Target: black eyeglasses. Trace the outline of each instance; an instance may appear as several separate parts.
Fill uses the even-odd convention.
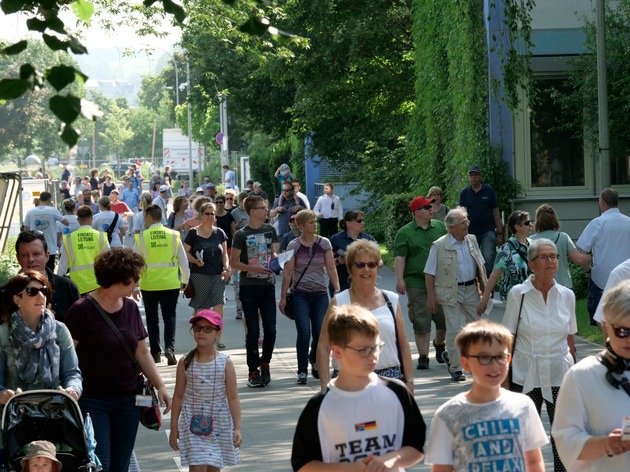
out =
[[[225,204],[225,201],[221,200],[215,200],[215,204]]]
[[[370,269],[375,269],[378,265],[377,263],[373,262],[356,262],[353,264],[356,268],[361,269],[365,268],[366,266]]]
[[[616,337],[621,339],[625,338],[630,337],[630,328],[616,327],[615,327],[611,325],[613,331]]]
[[[538,259],[540,259],[544,261],[557,261],[558,259],[558,254],[546,254],[538,256],[537,256],[532,259],[532,261]]]
[[[220,327],[210,326],[204,326],[196,325],[191,328],[195,332],[199,332],[203,331],[205,333],[210,333],[213,331],[220,331]]]
[[[526,226],[530,226],[531,222],[530,220],[525,220],[527,221],[523,221],[522,223],[519,224]]]
[[[209,213],[203,213],[204,216],[215,216],[215,213],[211,213],[213,212]]]
[[[430,204],[428,205],[423,206],[419,208],[417,209],[419,210],[428,210],[432,209],[432,205]]]
[[[350,346],[345,346],[345,348],[352,350],[358,353],[359,357],[366,358],[375,353],[380,353],[385,343],[381,342],[372,347],[358,348],[354,348]]]
[[[364,219],[355,219],[357,220],[353,220],[358,223],[359,223],[359,224],[364,222]]]
[[[226,198],[226,200],[232,201],[235,199],[231,198],[227,197],[229,198]]]
[[[497,355],[489,355],[485,354],[477,355],[468,355],[464,357],[476,358],[480,365],[490,365],[494,359],[498,365],[504,365],[508,363],[510,359],[511,355],[506,353],[504,353]]]
[[[40,293],[46,297],[48,297],[48,288],[46,287],[27,287],[23,290],[29,297],[33,297],[37,296],[38,293]]]

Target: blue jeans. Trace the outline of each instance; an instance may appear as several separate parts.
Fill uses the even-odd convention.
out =
[[[492,230],[479,235],[475,235],[483,257],[485,262],[486,274],[488,276],[490,275],[493,269],[496,255],[496,235],[494,230]]]
[[[246,343],[246,352],[248,368],[250,373],[257,370],[261,363],[269,363],[271,359],[275,344],[276,334],[276,310],[275,287],[272,285],[257,286],[249,285],[241,285],[239,293],[247,328]],[[264,337],[262,347],[262,356],[260,356],[258,342],[260,331],[259,318],[259,312],[261,317],[264,333]]]
[[[295,321],[297,332],[296,349],[297,353],[298,373],[307,372],[309,362],[316,363],[316,354],[318,341],[324,317],[329,304],[328,294],[317,294],[295,291],[292,297],[292,309],[295,317]],[[310,342],[312,333],[312,340],[309,353],[309,340]]]
[[[600,301],[603,294],[603,290],[598,286],[589,278],[588,284],[587,303],[587,309],[591,325],[594,325],[595,322],[593,318]]]
[[[84,416],[89,413],[92,419],[95,438],[97,444],[95,452],[102,464],[102,472],[127,472],[129,467],[131,455],[133,451],[140,418],[140,408],[135,405],[135,395],[118,400],[102,400],[83,397],[79,398],[79,405]]]

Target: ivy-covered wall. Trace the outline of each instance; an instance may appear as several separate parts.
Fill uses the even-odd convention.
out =
[[[443,188],[447,202],[452,205],[457,202],[461,188],[467,184],[467,170],[470,165],[478,165],[482,168],[484,181],[494,187],[503,209],[508,209],[508,201],[518,195],[520,186],[509,173],[509,166],[501,159],[499,150],[490,145],[488,134],[488,116],[489,84],[495,85],[488,75],[488,39],[484,14],[501,8],[505,15],[507,37],[491,39],[504,44],[502,70],[508,81],[505,85],[509,106],[517,106],[510,99],[512,91],[523,83],[529,72],[526,57],[529,44],[529,15],[533,0],[416,0],[414,6],[414,36],[416,67],[416,99],[414,112],[407,135],[410,152],[410,164],[419,180],[417,187],[422,188],[438,185]],[[516,51],[525,44],[524,53]]]

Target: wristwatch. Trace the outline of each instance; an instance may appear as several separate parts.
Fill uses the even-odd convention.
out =
[[[413,378],[404,378],[402,379],[404,383],[414,385],[414,381]]]

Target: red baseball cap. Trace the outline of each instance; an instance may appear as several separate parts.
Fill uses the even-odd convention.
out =
[[[436,200],[434,199],[429,199],[425,197],[419,196],[414,198],[410,204],[410,210],[412,213],[434,202]]]

